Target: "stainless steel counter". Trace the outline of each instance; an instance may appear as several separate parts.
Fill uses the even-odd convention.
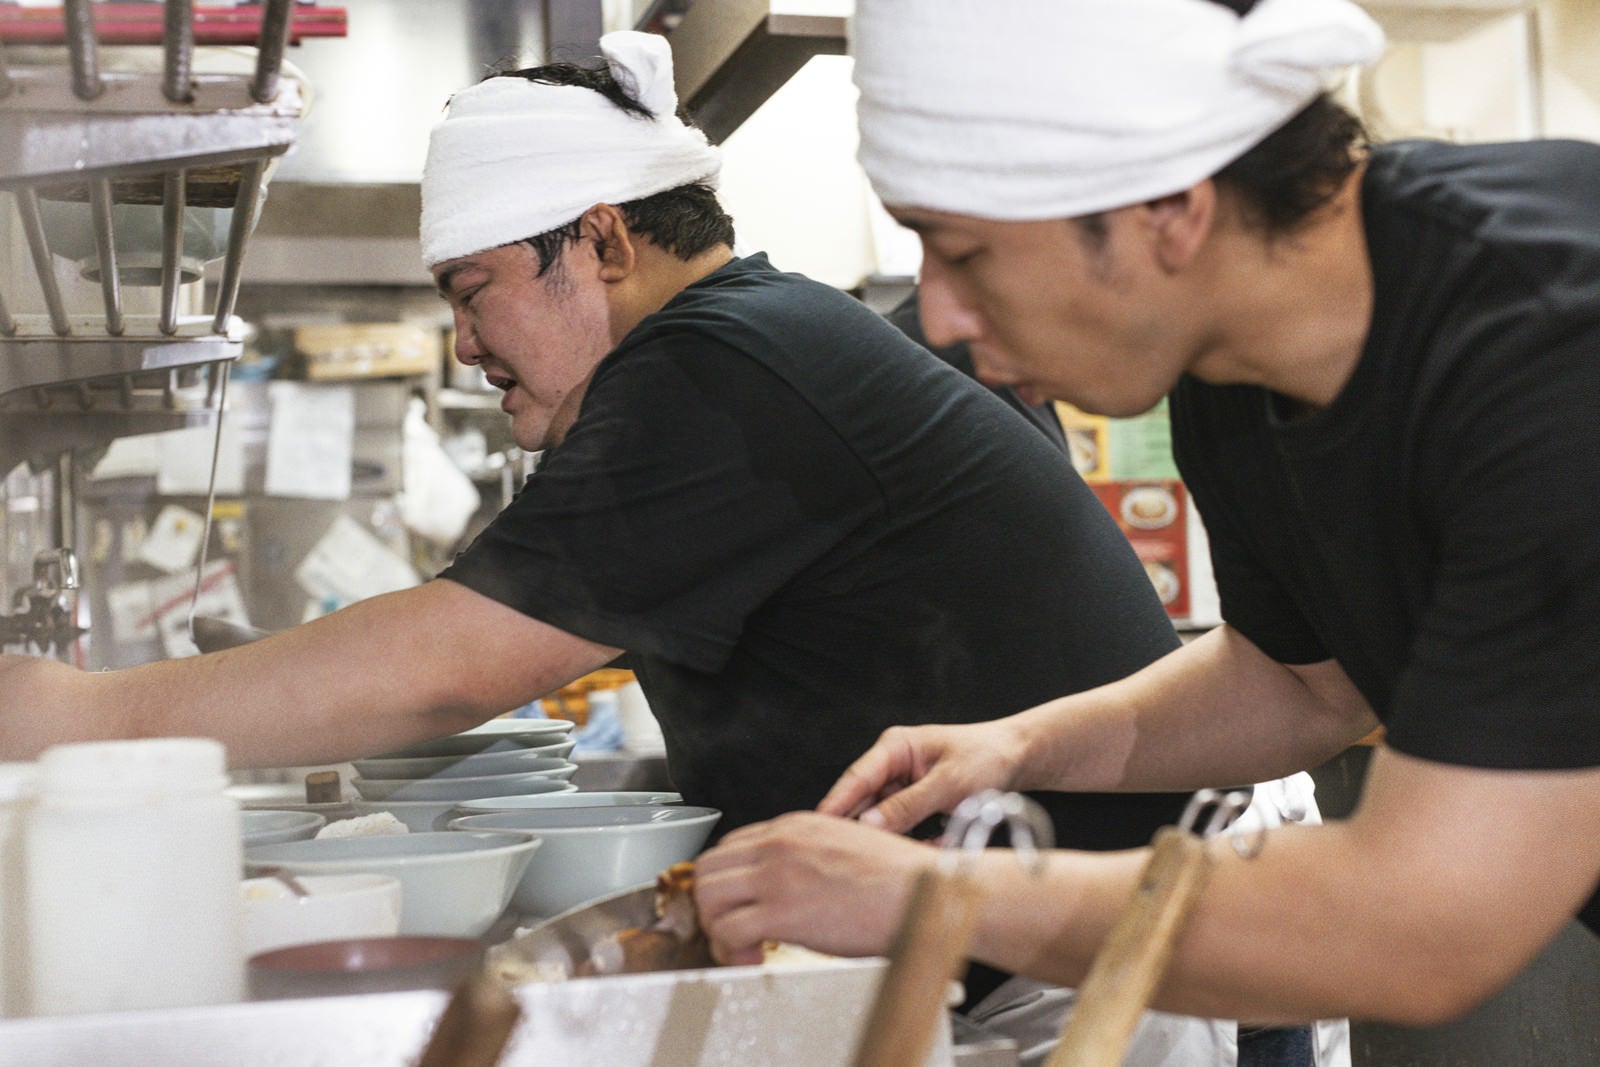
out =
[[[503,1067],[540,1067],[551,1064],[657,1067],[664,1064],[707,1067],[812,1067],[848,1063],[886,963],[880,960],[841,961],[814,969],[732,968],[523,985],[515,991],[523,1015],[500,1062]],[[0,1066],[115,1064],[119,1067],[317,1067],[402,1067],[416,1062],[446,1001],[445,992],[415,991],[0,1022]],[[940,1034],[927,1067],[955,1067],[948,1029]]]

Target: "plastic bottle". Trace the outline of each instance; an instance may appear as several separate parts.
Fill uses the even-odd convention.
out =
[[[35,770],[32,763],[0,763],[0,1017],[22,1016],[29,1011],[28,983],[27,918],[24,881],[25,867],[22,845],[22,830]]]
[[[32,1010],[38,1016],[222,1003],[241,1000],[245,989],[240,911],[241,837],[237,803],[223,792],[228,782],[223,747],[213,740],[184,738],[63,744],[47,750],[38,759],[37,796],[27,817],[25,838]]]

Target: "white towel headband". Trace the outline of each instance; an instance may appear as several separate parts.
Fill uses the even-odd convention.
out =
[[[1373,20],[1347,0],[1263,0],[1245,17],[1207,0],[860,0],[851,26],[860,126],[859,159],[884,202],[1004,220],[1076,217],[1185,190],[1219,171],[1293,116],[1347,66],[1374,62],[1383,48],[1383,35]]]
[[[714,183],[720,168],[720,151],[709,145],[703,133],[679,121],[670,50],[664,37],[627,30],[601,37],[601,51],[619,85],[656,117],[628,114],[597,92],[582,87],[540,84],[517,77],[493,77],[452,96],[445,118],[432,131],[422,181],[421,235],[424,266],[431,267],[441,262],[538,235],[572,222],[596,203],[620,204],[695,182]]]

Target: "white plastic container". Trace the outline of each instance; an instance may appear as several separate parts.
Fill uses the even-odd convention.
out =
[[[25,893],[25,866],[22,844],[22,829],[35,771],[32,763],[0,763],[0,1017],[16,1017],[28,1012],[27,985],[28,981],[27,920]]]
[[[223,793],[228,781],[223,746],[212,740],[185,738],[80,743],[49,748],[38,758],[37,797],[27,815],[24,845],[27,868],[32,1014],[53,1015],[223,1003],[243,999],[245,987],[239,883],[242,863],[237,802]]]

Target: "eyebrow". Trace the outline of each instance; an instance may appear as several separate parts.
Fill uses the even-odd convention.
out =
[[[892,216],[899,225],[920,235],[930,233],[937,229],[937,224],[930,221],[912,216]]]
[[[454,280],[461,274],[473,268],[476,264],[464,263],[447,268],[436,277],[436,289],[441,298],[449,299],[453,292]]]

